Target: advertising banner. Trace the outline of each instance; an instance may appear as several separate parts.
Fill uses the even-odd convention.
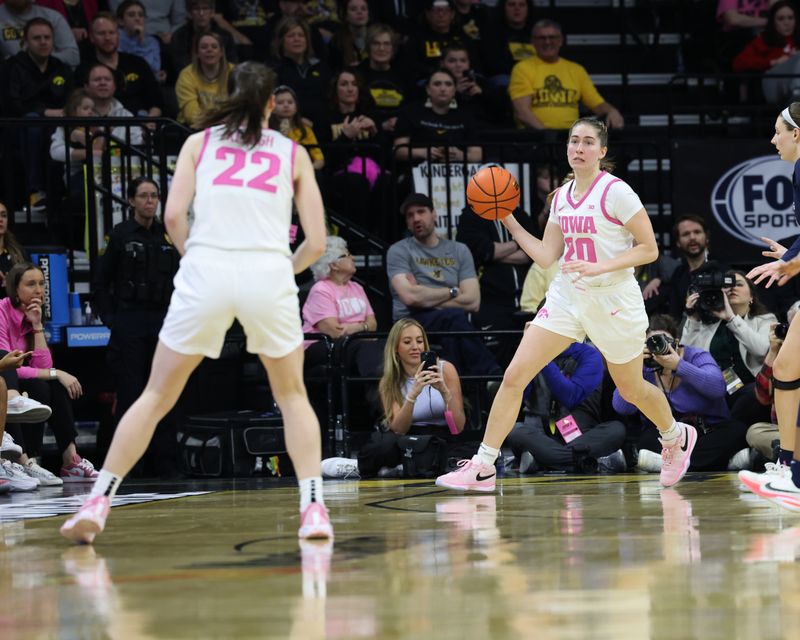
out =
[[[789,246],[800,231],[797,225],[793,207],[792,163],[780,160],[774,147],[766,140],[714,140],[677,141],[673,143],[671,169],[673,180],[673,199],[672,212],[675,219],[686,214],[699,214],[708,221],[711,232],[711,253],[713,257],[733,265],[745,265],[764,262],[761,252],[765,247],[762,236],[771,238]]]

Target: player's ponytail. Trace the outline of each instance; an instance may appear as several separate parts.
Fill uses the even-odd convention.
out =
[[[259,143],[262,133],[262,125],[265,109],[272,97],[277,78],[273,70],[261,63],[249,61],[237,65],[230,76],[228,98],[204,114],[197,126],[202,129],[218,124],[224,124],[223,137],[228,138],[235,136],[244,146],[253,147]]]

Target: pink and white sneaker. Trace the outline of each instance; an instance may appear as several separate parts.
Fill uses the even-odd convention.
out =
[[[299,539],[333,539],[334,535],[327,508],[323,505],[317,502],[312,502],[301,512],[301,525],[298,532]]]
[[[678,422],[678,426],[682,427],[683,433],[671,446],[664,446],[664,440],[659,440],[662,444],[662,466],[660,474],[660,482],[663,487],[671,487],[684,477],[690,465],[690,458],[697,441],[697,430],[690,425]]]
[[[77,455],[75,455],[71,464],[63,466],[60,471],[60,475],[64,482],[94,482],[99,475],[91,462]]]
[[[769,462],[765,464],[765,472],[761,473],[757,473],[746,470],[742,470],[738,472],[738,477],[744,489],[754,493],[758,493],[757,489],[772,481],[782,478],[791,479],[791,467],[778,463]]]
[[[96,496],[86,501],[80,509],[62,525],[60,531],[63,536],[71,541],[82,544],[91,544],[97,534],[103,531],[110,508],[110,499],[106,496]]]
[[[758,495],[788,510],[796,513],[800,513],[800,489],[794,483],[791,477],[784,477],[773,479],[758,487],[754,487],[753,491]]]
[[[478,455],[474,455],[472,459],[459,460],[457,469],[447,474],[438,477],[435,482],[436,486],[463,491],[470,491],[491,492],[495,490],[496,482],[496,469],[494,465],[487,465],[482,463]]]

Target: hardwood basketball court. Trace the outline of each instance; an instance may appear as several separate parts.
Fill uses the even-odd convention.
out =
[[[504,478],[496,495],[461,495],[436,488],[431,481],[326,481],[326,497],[338,535],[333,546],[296,541],[298,495],[294,481],[255,480],[153,484],[126,482],[103,535],[93,547],[68,545],[57,533],[66,512],[77,509],[78,498],[58,489],[0,497],[0,634],[4,639],[31,638],[541,638],[561,640],[584,638],[796,638],[800,621],[800,519],[738,491],[735,474],[691,474],[674,489],[661,489],[655,475]]]

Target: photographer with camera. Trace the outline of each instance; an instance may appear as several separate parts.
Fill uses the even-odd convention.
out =
[[[688,317],[683,330],[683,343],[709,352],[723,371],[732,416],[747,424],[767,420],[769,416],[762,405],[756,401],[753,390],[755,378],[762,366],[769,347],[770,326],[777,322],[777,318],[758,299],[754,285],[748,280],[743,272],[733,271],[724,274],[718,271],[696,273],[686,300],[686,306]]]
[[[669,315],[664,314],[651,317],[646,340],[644,370],[645,379],[659,387],[665,394],[674,414],[681,422],[693,425],[697,430],[698,438],[689,471],[726,470],[732,457],[746,446],[745,436],[746,425],[731,418],[726,401],[726,383],[719,366],[707,351],[680,343],[676,321]],[[638,441],[640,469],[652,472],[659,472],[662,460],[659,453],[662,449],[656,428],[644,418],[642,431]],[[622,398],[616,389],[613,396],[613,407],[620,415],[633,415],[639,410]]]

